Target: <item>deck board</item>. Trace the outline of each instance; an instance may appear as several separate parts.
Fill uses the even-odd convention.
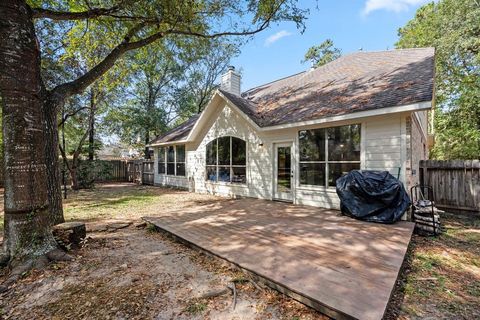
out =
[[[258,276],[279,290],[305,303],[331,315],[348,318],[365,319],[381,319],[384,313],[404,258],[413,230],[413,223],[403,222],[392,225],[385,225],[362,222],[341,215],[338,211],[255,199],[242,199],[238,200],[226,200],[200,204],[194,207],[177,211],[164,212],[158,216],[144,218],[164,231],[232,263]]]

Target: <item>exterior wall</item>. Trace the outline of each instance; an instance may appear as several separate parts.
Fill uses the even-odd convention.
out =
[[[404,130],[402,127],[402,116],[397,115],[386,116],[367,119],[364,123],[364,145],[362,145],[365,156],[365,164],[363,169],[370,170],[388,170],[394,177],[398,177],[403,183],[405,180],[404,151]]]
[[[175,176],[163,174],[158,174],[158,152],[159,148],[155,146],[154,151],[154,185],[159,186],[168,186],[187,189],[188,187],[188,180],[186,175],[185,177],[179,176]],[[188,168],[189,164],[186,158],[186,167]],[[185,149],[187,150],[188,145]]]
[[[429,155],[427,130],[428,122],[427,111],[423,111],[421,112],[415,112],[406,117],[406,135],[407,139],[406,164],[406,187],[409,189],[415,184],[419,182],[419,161],[428,159]]]
[[[154,185],[159,186],[167,186],[185,189],[188,189],[188,181],[186,177],[182,177],[163,175],[155,174]]]
[[[361,168],[371,170],[388,170],[396,177],[401,168],[399,179],[405,183],[407,156],[407,113],[373,117],[348,121],[340,121],[323,125],[309,126],[271,131],[263,131],[259,132],[234,109],[225,104],[220,104],[215,112],[209,117],[209,121],[200,132],[196,141],[186,145],[187,178],[169,177],[162,177],[157,174],[157,162],[155,162],[155,183],[172,185],[184,187],[199,193],[209,193],[226,196],[240,196],[270,199],[274,198],[274,149],[275,143],[292,142],[292,166],[293,173],[292,190],[294,203],[338,209],[340,204],[334,187],[327,188],[323,187],[300,186],[299,181],[298,144],[298,130],[361,123]],[[245,185],[206,181],[206,145],[212,140],[224,136],[233,136],[245,140],[247,149],[247,181]]]
[[[193,190],[202,193],[209,193],[230,196],[235,196],[233,195],[271,199],[270,186],[272,179],[271,173],[272,171],[271,155],[261,136],[256,131],[244,118],[229,106],[224,105],[220,107],[216,116],[212,117],[210,123],[205,126],[205,130],[200,135],[200,139],[196,145],[192,145],[192,149],[187,152],[187,169],[190,182]],[[206,146],[210,141],[223,136],[233,136],[246,141],[247,155],[247,183],[243,185],[220,182],[214,182],[206,181],[206,158]]]
[[[405,182],[404,166],[402,165],[405,154],[404,144],[402,142],[402,116],[396,113],[396,115],[373,117],[346,122],[330,123],[324,126],[327,127],[357,123],[361,123],[361,169],[368,170],[386,170],[396,177],[401,168],[399,179]],[[340,205],[340,201],[337,195],[334,187],[307,187],[299,185],[298,179],[296,179],[297,183],[296,203],[330,208],[339,209]],[[295,130],[295,136],[297,131]]]

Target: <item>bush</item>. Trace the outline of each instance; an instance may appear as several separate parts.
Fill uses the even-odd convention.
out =
[[[78,168],[78,185],[80,189],[90,189],[94,187],[96,181],[103,181],[108,180],[111,176],[112,166],[107,162],[99,160],[90,161],[86,160],[80,160]]]

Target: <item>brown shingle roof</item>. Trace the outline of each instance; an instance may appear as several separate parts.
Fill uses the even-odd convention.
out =
[[[244,92],[240,98],[226,92],[222,92],[236,105],[262,127],[319,119],[324,117],[394,106],[398,106],[432,100],[434,77],[434,48],[421,48],[375,52],[358,52],[346,55],[321,67],[257,87]]]
[[[417,48],[375,52],[358,52],[346,55],[334,61],[316,69],[299,73],[282,79],[253,88],[243,93],[240,97],[220,89],[225,96],[260,127],[264,127],[320,119],[326,117],[347,114],[355,112],[405,105],[432,100],[434,81],[434,48]],[[186,137],[199,117],[196,116],[160,138],[156,139],[154,143],[174,141]]]
[[[199,117],[199,114],[193,116],[189,119],[173,129],[164,134],[159,136],[150,142],[150,144],[164,143],[183,140],[188,137],[188,135]]]

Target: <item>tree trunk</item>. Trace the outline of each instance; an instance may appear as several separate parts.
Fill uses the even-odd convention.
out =
[[[63,212],[61,183],[58,148],[58,133],[57,116],[59,108],[63,108],[63,99],[55,97],[49,94],[47,99],[44,100],[43,107],[44,115],[46,123],[45,142],[47,166],[47,180],[48,196],[51,216],[53,225],[59,224],[65,222]]]
[[[77,166],[74,162],[71,167],[70,173],[71,183],[72,190],[78,190],[80,189],[78,181],[77,168]]]
[[[150,154],[148,145],[150,141],[150,133],[148,129],[147,128],[145,135],[145,141],[144,158],[146,159],[150,159]]]
[[[88,150],[88,158],[89,162],[94,160],[94,156],[95,130],[95,108],[96,110],[95,92],[93,88],[90,91],[90,108],[89,125],[89,129]]]
[[[0,5],[0,91],[3,102],[3,140],[5,151],[4,167],[5,183],[4,209],[5,213],[4,250],[13,258],[44,254],[56,246],[51,230],[51,215],[47,184],[48,174],[47,151],[45,137],[46,120],[43,111],[43,106],[46,94],[40,75],[40,54],[30,9],[23,0],[1,0]]]

